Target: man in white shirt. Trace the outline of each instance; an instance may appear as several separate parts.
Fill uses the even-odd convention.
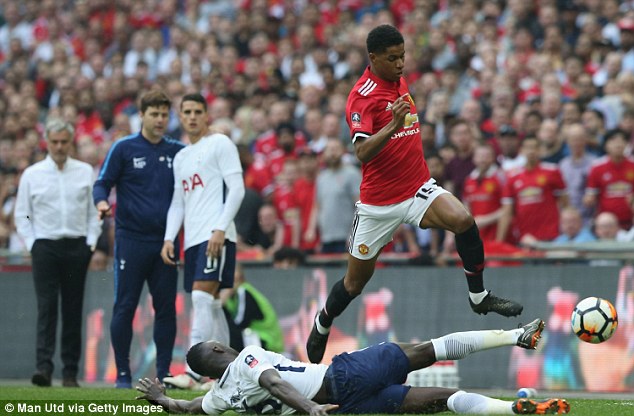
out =
[[[235,267],[237,232],[233,221],[245,194],[241,166],[236,146],[225,134],[208,134],[208,122],[207,104],[203,96],[197,93],[183,96],[180,109],[180,120],[191,144],[175,155],[174,162],[174,193],[167,217],[167,224],[161,257],[166,264],[175,264],[174,241],[184,220],[185,276],[185,290],[192,293],[193,312],[190,339],[190,345],[213,339],[229,345],[229,329],[218,294],[222,288],[232,288]],[[202,387],[201,377],[188,367],[186,373],[171,377],[165,377],[163,382],[178,388],[197,389]]]
[[[507,331],[491,330],[452,333],[423,343],[383,343],[352,352],[335,355],[330,366],[293,361],[280,354],[266,351],[256,346],[248,346],[240,353],[213,340],[193,346],[187,354],[188,364],[200,373],[217,379],[211,390],[203,396],[190,400],[175,400],[166,396],[164,386],[147,378],[141,380],[136,389],[143,394],[138,399],[145,399],[171,413],[211,414],[216,415],[231,410],[239,413],[278,414],[284,415],[296,413],[325,416],[328,412],[348,414],[368,414],[437,413],[449,410],[456,413],[485,414],[545,414],[568,413],[570,406],[564,399],[533,400],[526,398],[512,402],[490,398],[482,395],[449,388],[412,387],[403,384],[409,372],[430,366],[438,360],[459,360],[475,352],[506,346],[516,346],[527,349],[535,349],[539,342],[544,325],[542,319],[536,319],[525,326]]]
[[[93,248],[101,231],[100,222],[92,200],[92,188],[93,168],[88,164],[74,159],[68,156],[73,146],[74,128],[63,120],[53,119],[46,124],[46,137],[48,157],[25,170],[20,180],[15,207],[15,223],[18,232],[32,256],[32,267],[38,306],[36,365],[37,370],[32,379],[33,384],[40,386],[50,386],[53,368],[58,307],[58,299],[61,295],[62,324],[61,355],[63,365],[63,387],[79,387],[76,380],[81,350],[82,311],[86,274]]]

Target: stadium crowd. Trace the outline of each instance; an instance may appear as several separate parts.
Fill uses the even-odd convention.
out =
[[[20,172],[46,155],[42,129],[50,115],[63,118],[75,126],[76,157],[98,170],[113,141],[140,129],[138,98],[156,86],[165,90],[174,103],[168,128],[170,137],[185,140],[176,115],[182,95],[200,91],[208,102],[212,128],[227,133],[239,148],[247,193],[236,221],[240,238],[238,249],[243,257],[270,258],[281,251],[280,264],[301,260],[303,254],[343,252],[361,177],[358,161],[354,158],[345,120],[345,102],[351,87],[367,65],[365,37],[376,24],[391,23],[406,36],[406,76],[421,119],[421,135],[432,177],[464,201],[474,215],[486,243],[529,245],[537,241],[585,241],[599,238],[632,241],[634,161],[630,160],[634,143],[634,2],[614,0],[411,0],[389,1],[357,0],[244,0],[240,1],[160,0],[0,0],[0,247],[13,253],[26,250],[15,231],[12,214]],[[451,236],[403,226],[386,250],[433,257],[454,249]],[[105,267],[113,239],[112,222],[106,220],[93,267]],[[614,225],[610,233],[595,229],[594,219],[600,214]]]

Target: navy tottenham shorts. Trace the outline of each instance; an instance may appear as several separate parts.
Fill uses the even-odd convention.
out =
[[[325,376],[331,403],[340,405],[336,413],[368,414],[377,413],[397,413],[410,387],[403,385],[407,378],[409,367],[409,362],[405,354],[399,346],[393,343],[383,343],[350,353],[343,353],[335,356]]]
[[[220,258],[213,261],[206,256],[207,241],[188,248],[185,252],[184,281],[184,287],[187,292],[191,292],[194,281],[220,281],[220,288],[233,288],[236,260],[236,244],[225,239],[225,244]]]

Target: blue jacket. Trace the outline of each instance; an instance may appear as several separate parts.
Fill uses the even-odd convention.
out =
[[[95,204],[108,198],[112,187],[116,185],[117,199],[115,221],[115,234],[117,238],[121,237],[144,241],[163,241],[165,230],[167,214],[171,201],[174,187],[173,166],[174,155],[185,146],[178,141],[165,137],[157,144],[150,143],[139,132],[116,141],[112,146],[101,168],[99,176],[93,187],[93,199]]]

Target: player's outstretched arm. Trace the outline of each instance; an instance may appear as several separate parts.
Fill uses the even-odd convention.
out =
[[[259,384],[277,398],[287,405],[302,413],[308,414],[312,416],[323,416],[327,415],[329,411],[335,410],[340,406],[331,404],[321,405],[303,396],[289,383],[283,380],[276,370],[270,369],[263,372],[259,379]]]
[[[190,401],[184,400],[176,400],[165,395],[165,386],[156,378],[154,381],[148,378],[139,379],[139,385],[135,388],[143,394],[135,398],[138,400],[144,399],[153,404],[162,406],[166,412],[180,414],[184,413],[189,414],[205,414],[202,408],[203,396],[194,399]]]

